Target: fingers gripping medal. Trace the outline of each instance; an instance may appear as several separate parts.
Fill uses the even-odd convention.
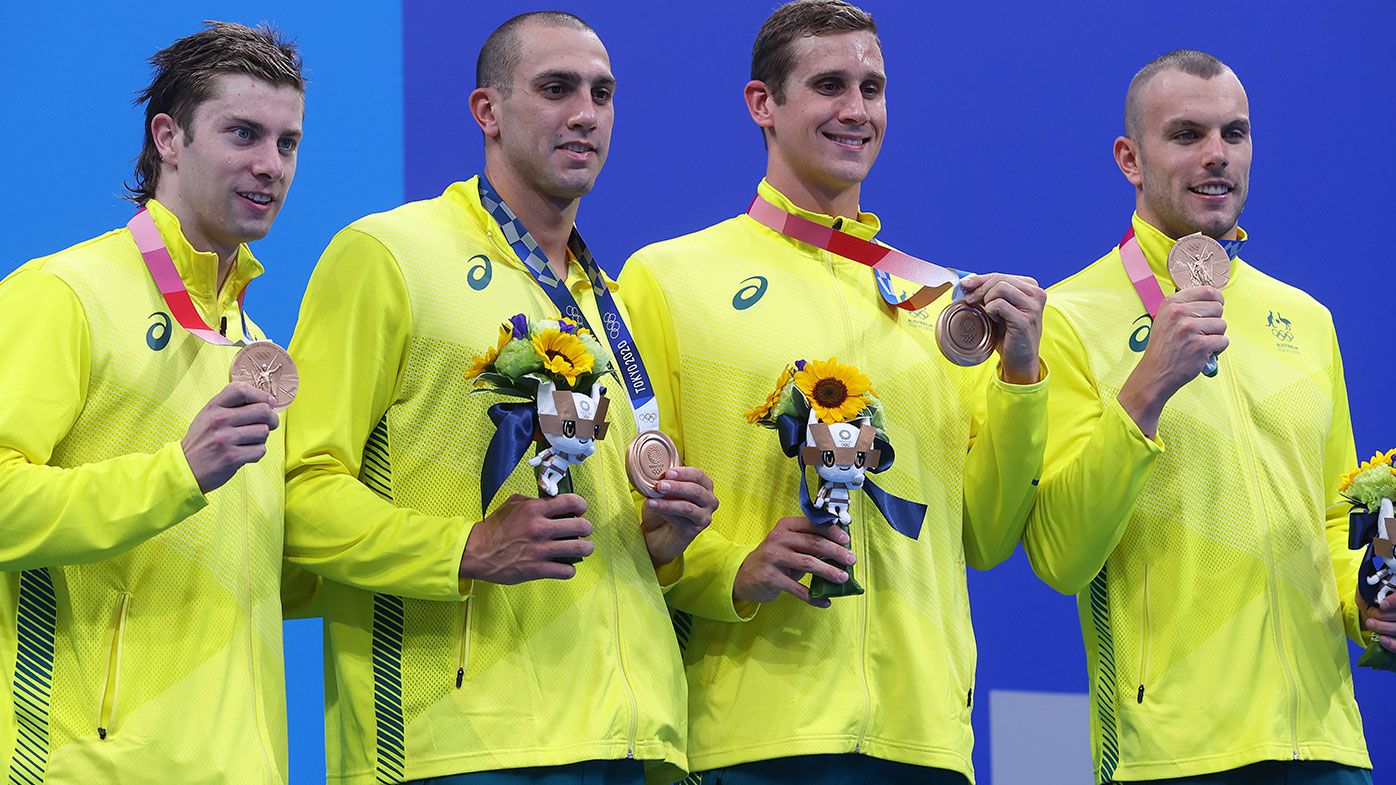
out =
[[[951,269],[914,257],[900,251],[824,225],[787,211],[758,195],[748,208],[747,216],[774,231],[873,268],[883,299],[892,307],[912,311],[923,309],[952,288],[959,294],[958,281],[961,276]],[[937,324],[937,344],[947,358],[962,367],[981,364],[995,351],[1003,336],[1003,328],[980,307],[963,302],[957,298],[942,313]],[[898,297],[893,294],[890,275],[921,285],[920,289],[907,297]]]
[[[884,415],[867,376],[854,367],[840,364],[834,357],[827,361],[798,361],[779,376],[776,387],[763,404],[745,415],[749,422],[777,430],[783,453],[799,460],[801,475],[799,487],[800,505],[807,519],[818,525],[838,526],[847,533],[852,522],[853,492],[863,490],[894,530],[912,539],[917,539],[926,507],[891,495],[877,486],[867,474],[886,471],[893,463],[893,451],[885,433]],[[852,567],[835,564],[850,576],[844,583],[832,583],[814,575],[810,580],[810,597],[814,599],[863,594],[865,589],[855,580]],[[805,467],[814,467],[821,483],[812,500],[804,479]]]
[[[962,300],[955,300],[946,306],[937,322],[936,331],[937,344],[944,355],[955,364],[963,366],[973,366],[981,364],[991,356],[1003,339],[1003,326],[991,318],[983,308],[969,304]]]
[[[1180,289],[1193,286],[1209,286],[1220,289],[1226,285],[1230,276],[1230,259],[1226,251],[1218,241],[1201,233],[1195,233],[1176,240],[1167,257],[1167,266],[1175,284]],[[1218,367],[1218,356],[1214,354],[1209,357],[1204,372],[1210,375],[1215,373]]]
[[[280,411],[288,407],[296,397],[299,379],[296,367],[289,354],[279,346],[270,341],[252,341],[242,348],[234,358],[229,375],[230,382],[245,382],[272,396],[274,409]]]

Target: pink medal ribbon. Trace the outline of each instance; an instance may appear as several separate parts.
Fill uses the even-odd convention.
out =
[[[174,319],[187,331],[200,339],[212,344],[230,346],[245,346],[248,338],[245,315],[242,315],[244,341],[233,342],[208,326],[196,308],[161,236],[147,208],[142,207],[127,224],[139,250]],[[240,314],[246,291],[245,285],[237,297]]]
[[[1132,226],[1127,231],[1118,245],[1119,253],[1125,269],[1148,313],[1151,318],[1155,318],[1165,297],[1159,284],[1141,248]]]
[[[923,288],[904,301],[889,304],[908,311],[919,310],[956,285],[960,277],[954,271],[888,247],[863,239],[791,213],[757,195],[753,200],[746,214],[759,223],[779,233],[890,275],[920,284]]]

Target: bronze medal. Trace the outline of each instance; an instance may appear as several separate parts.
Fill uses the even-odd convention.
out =
[[[1002,328],[990,318],[983,309],[956,299],[942,311],[937,323],[936,335],[939,348],[948,359],[960,366],[974,366],[982,363],[990,357],[1002,339]]]
[[[229,375],[230,382],[239,381],[248,383],[273,397],[275,410],[283,410],[290,405],[298,392],[299,380],[297,369],[289,354],[283,349],[271,341],[253,341],[244,346],[234,358]]]
[[[1230,274],[1230,260],[1226,251],[1218,241],[1199,232],[1179,238],[1167,255],[1167,267],[1176,286],[1180,289],[1192,286],[1211,286],[1220,290],[1228,283]]]
[[[658,430],[648,430],[638,434],[630,444],[627,453],[627,473],[634,487],[645,496],[655,498],[662,496],[657,489],[657,484],[665,475],[668,470],[679,466],[679,459],[676,445],[668,435]]]

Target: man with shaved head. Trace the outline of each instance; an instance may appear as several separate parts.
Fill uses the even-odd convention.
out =
[[[1372,781],[1344,638],[1360,639],[1362,627],[1393,635],[1396,612],[1391,606],[1360,613],[1355,588],[1360,553],[1347,548],[1348,505],[1338,491],[1339,477],[1356,463],[1341,359],[1331,315],[1324,305],[1239,258],[1246,236],[1237,223],[1248,193],[1252,145],[1248,98],[1234,71],[1209,54],[1183,49],[1152,60],[1133,79],[1126,98],[1125,133],[1114,142],[1115,161],[1136,194],[1135,212],[1125,237],[1102,258],[1048,291],[1042,354],[1054,373],[1045,473],[1023,541],[1038,576],[1063,593],[1077,594],[1090,678],[1092,746],[1098,782],[1357,784]]]
[[[301,370],[302,420],[288,432],[287,548],[291,558],[323,576],[327,650],[327,743],[330,780],[345,785],[406,782],[638,785],[646,774],[674,779],[686,765],[685,685],[662,592],[684,571],[680,556],[717,507],[709,478],[697,469],[677,466],[658,483],[659,498],[636,505],[627,480],[626,450],[646,409],[627,381],[612,382],[608,435],[571,475],[577,492],[542,498],[526,461],[519,462],[492,501],[482,491],[482,465],[493,446],[492,394],[476,395],[466,371],[471,357],[497,344],[501,323],[521,312],[530,319],[570,318],[591,328],[618,368],[643,367],[633,345],[614,339],[628,317],[573,226],[580,198],[591,190],[610,149],[615,81],[606,49],[589,26],[569,13],[535,13],[514,17],[489,36],[480,54],[469,110],[484,136],[484,173],[451,186],[440,196],[358,220],[334,237],[311,278],[292,349]]]

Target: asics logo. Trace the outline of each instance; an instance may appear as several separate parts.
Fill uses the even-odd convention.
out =
[[[743,286],[735,293],[732,299],[732,307],[737,310],[744,310],[751,307],[759,301],[766,291],[768,282],[764,276],[753,276],[742,281]]]
[[[162,312],[156,312],[151,314],[149,318],[156,319],[155,323],[150,326],[146,334],[146,343],[152,351],[162,351],[170,341],[172,324],[170,315]]]
[[[477,255],[470,258],[467,263],[479,261],[468,269],[467,276],[467,282],[474,291],[481,291],[488,287],[492,277],[492,262],[486,255]]]

